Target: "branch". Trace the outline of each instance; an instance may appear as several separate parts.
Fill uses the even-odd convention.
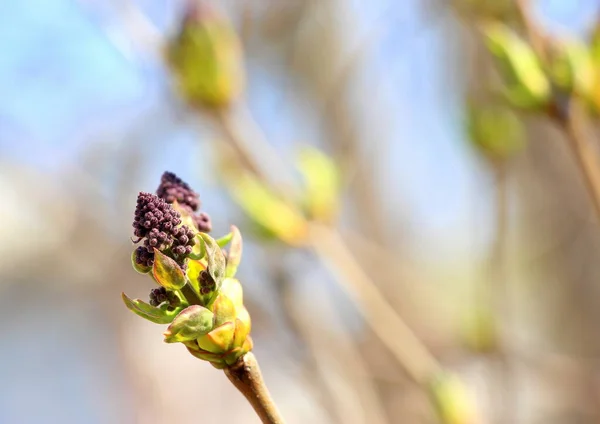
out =
[[[597,152],[594,150],[586,133],[587,129],[585,123],[585,113],[583,109],[576,100],[572,100],[568,116],[558,121],[564,129],[566,133],[569,147],[577,163],[577,166],[584,180],[585,186],[592,202],[599,222],[600,222],[600,163],[598,160]]]
[[[267,388],[262,376],[257,360],[252,352],[248,352],[234,365],[224,370],[225,374],[237,389],[244,395],[264,424],[284,424],[285,422],[277,408]]]

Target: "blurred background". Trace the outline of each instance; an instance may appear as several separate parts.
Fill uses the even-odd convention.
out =
[[[131,269],[131,224],[138,191],[154,191],[164,170],[174,171],[199,192],[217,238],[237,224],[245,238],[244,258],[239,273],[253,320],[254,349],[272,393],[288,423],[533,423],[600,423],[600,230],[583,179],[567,143],[568,133],[540,107],[509,108],[494,95],[501,80],[480,28],[489,21],[502,22],[526,38],[527,25],[513,0],[268,0],[204,2],[218,8],[239,34],[244,55],[245,89],[225,113],[189,105],[179,93],[165,59],[165,43],[177,34],[189,0],[23,0],[1,2],[0,23],[0,312],[0,423],[258,423],[251,408],[220,371],[190,356],[182,346],[162,343],[161,327],[138,318],[124,308],[120,292],[145,299],[153,283]],[[337,219],[326,222],[339,236],[339,245],[297,246],[262,228],[236,181],[240,168],[263,168],[261,179],[296,184],[303,179],[295,167],[301,146],[317,148],[339,176]],[[528,18],[547,39],[588,41],[599,21],[600,5],[596,0],[534,0]],[[466,420],[434,409],[440,398],[425,383],[430,376],[413,370],[423,350],[462,382],[477,413]],[[372,303],[359,301],[346,282],[365,272],[364,287],[375,288],[407,327],[378,332],[376,326],[390,324]],[[596,121],[590,118],[588,128],[593,155],[600,139]],[[451,410],[463,400],[450,389]]]

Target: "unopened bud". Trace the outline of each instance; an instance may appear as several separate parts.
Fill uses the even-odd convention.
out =
[[[178,33],[171,41],[168,47],[167,58],[182,96],[193,105],[202,105],[210,107],[223,107],[228,105],[238,97],[243,90],[244,82],[244,77],[241,46],[238,38],[230,22],[223,16],[204,5],[191,5],[185,15]]]

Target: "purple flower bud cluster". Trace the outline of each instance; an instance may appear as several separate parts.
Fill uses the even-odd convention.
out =
[[[201,212],[198,214],[193,216],[194,221],[199,231],[207,233],[211,231],[212,230],[212,226],[210,218],[205,212]]]
[[[205,212],[195,213],[201,205],[198,194],[190,188],[190,186],[173,173],[169,172],[165,172],[161,178],[161,182],[157,190],[157,195],[171,205],[176,201],[192,218],[198,230],[202,232],[210,232],[212,228],[210,217]]]
[[[172,248],[171,250],[176,260],[182,257],[186,257],[192,253],[192,249],[195,243],[194,237],[195,237],[194,231],[186,226],[180,226],[174,233],[174,238]]]
[[[166,301],[170,307],[177,307],[180,303],[180,299],[173,292],[167,291],[164,287],[160,287],[151,290],[149,297],[150,301],[149,302],[151,305],[156,307],[160,305]]]
[[[139,246],[136,250],[135,260],[139,264],[146,266],[152,266],[154,259],[154,248],[168,254],[170,249],[175,248],[177,252],[173,251],[174,258],[182,263],[184,258],[191,253],[195,241],[193,231],[184,225],[180,225],[182,221],[179,213],[169,204],[164,200],[152,194],[140,192],[138,196],[133,225],[135,235],[139,239],[135,242],[143,241],[143,246]]]
[[[165,172],[161,178],[161,182],[157,190],[157,195],[168,203],[171,204],[177,201],[182,206],[187,207],[193,211],[197,211],[200,205],[199,195],[191,189],[189,185],[183,181],[173,173],[169,172]]]
[[[200,289],[200,294],[205,295],[215,290],[216,284],[214,280],[210,274],[207,270],[204,270],[199,273],[198,278]]]

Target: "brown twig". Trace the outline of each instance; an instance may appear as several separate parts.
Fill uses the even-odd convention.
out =
[[[491,285],[488,292],[488,304],[496,317],[505,320],[510,317],[505,308],[510,304],[505,270],[506,262],[508,220],[508,210],[509,212],[506,160],[497,160],[490,163],[496,177],[495,192],[495,204],[496,216],[494,241],[490,253],[490,260]],[[507,423],[514,422],[517,411],[517,398],[512,395],[514,391],[513,380],[513,370],[511,366],[510,356],[508,352],[505,334],[501,333],[498,337],[495,353],[495,380],[493,398],[497,400],[496,422],[501,423]]]
[[[569,146],[576,160],[590,198],[592,202],[598,219],[600,220],[600,164],[596,152],[591,147],[585,123],[585,109],[575,97],[569,99],[568,109],[565,113],[561,104],[556,101],[549,110],[552,116],[566,132]],[[530,0],[517,0],[517,4],[532,47],[541,60],[546,61],[546,39],[536,24],[530,10]]]
[[[237,363],[230,367],[225,368],[224,372],[228,378],[239,391],[244,395],[264,424],[284,424],[285,422],[271,396],[265,384],[257,361],[253,353],[249,352],[239,359]]]
[[[566,132],[568,144],[575,159],[584,181],[587,191],[592,202],[598,219],[600,223],[600,163],[596,152],[591,144],[588,136],[586,133],[587,129],[585,123],[585,112],[576,100],[572,100],[569,110],[568,116],[558,120]]]
[[[360,310],[376,335],[393,354],[411,378],[419,385],[427,385],[431,377],[440,371],[441,367],[436,360],[418,338],[400,317],[360,266],[347,247],[340,235],[334,230],[326,226],[317,224],[311,224],[309,237],[311,246],[321,259],[335,271],[340,277],[339,282],[355,303],[361,306]]]

